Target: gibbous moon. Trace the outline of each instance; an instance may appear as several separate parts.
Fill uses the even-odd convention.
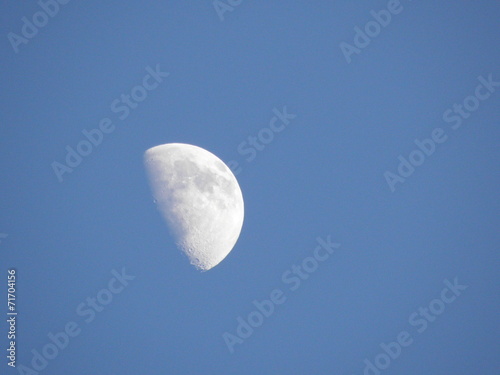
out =
[[[240,234],[244,217],[244,206],[242,194],[238,182],[230,169],[218,157],[206,150],[192,145],[175,143],[156,146],[144,152],[144,163],[156,205],[165,220],[179,247],[188,257],[191,263],[197,268],[204,271],[211,269],[222,261],[233,248]]]

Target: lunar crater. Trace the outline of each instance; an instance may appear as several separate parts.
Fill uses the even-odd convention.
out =
[[[208,270],[222,261],[233,248],[240,234],[244,217],[244,205],[241,190],[235,177],[231,171],[221,160],[211,153],[199,147],[185,144],[167,144],[151,148],[145,152],[144,161],[156,205],[175,239],[176,244],[186,255],[194,266],[201,270]]]

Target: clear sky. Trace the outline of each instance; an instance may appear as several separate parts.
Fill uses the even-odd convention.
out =
[[[498,334],[499,157],[500,5],[499,1],[414,1],[336,2],[223,0],[215,5],[210,1],[69,1],[66,5],[45,0],[38,2],[3,1],[0,7],[2,38],[1,44],[0,183],[0,292],[2,309],[0,374],[269,374],[326,375],[333,374],[495,374],[500,368]],[[154,205],[142,163],[144,150],[170,141],[192,144],[208,149],[235,169],[245,200],[245,220],[239,241],[225,260],[209,272],[197,272],[177,249]],[[7,366],[7,269],[17,270],[16,369]],[[266,305],[265,317],[252,302],[271,299],[283,303]],[[262,130],[284,109],[290,117],[272,122],[279,131]],[[319,237],[341,245],[317,249]],[[256,328],[240,328],[248,323],[249,314]]]

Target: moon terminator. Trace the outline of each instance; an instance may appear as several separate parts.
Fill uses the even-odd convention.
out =
[[[241,190],[233,173],[218,157],[208,151],[196,146],[178,143],[170,143],[150,148],[144,154],[144,163],[156,205],[166,222],[178,246],[188,257],[191,263],[197,268],[204,271],[211,269],[225,258],[233,248],[240,234],[244,217],[244,205]]]

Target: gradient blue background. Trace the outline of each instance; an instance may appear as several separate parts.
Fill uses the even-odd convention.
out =
[[[16,55],[6,38],[9,31],[20,33],[22,16],[31,17],[40,7],[34,2],[2,2],[1,13],[0,172],[0,232],[10,235],[0,243],[0,279],[5,280],[9,266],[18,269],[18,362],[29,366],[32,348],[39,350],[48,342],[47,333],[62,330],[67,321],[77,321],[83,332],[40,374],[362,374],[364,360],[380,353],[379,343],[393,341],[401,330],[410,330],[415,340],[383,374],[491,374],[499,372],[498,277],[499,92],[494,94],[455,132],[441,119],[444,111],[474,92],[479,74],[500,80],[499,24],[500,2],[402,1],[404,10],[348,65],[338,44],[353,41],[355,25],[362,27],[371,17],[369,11],[386,8],[387,1],[363,2],[255,2],[247,0],[220,20],[210,2],[71,1]],[[150,147],[172,141],[202,146],[226,161],[239,160],[244,170],[237,176],[244,195],[246,215],[242,233],[232,253],[219,265],[207,273],[197,272],[176,249],[153,203],[142,164],[142,153]],[[252,300],[268,298],[274,287],[283,289],[289,299],[231,355],[226,348],[221,333],[235,331],[237,318],[253,310]],[[387,170],[396,171],[398,155],[409,155],[415,138],[427,138],[435,127],[444,127],[450,138],[392,194],[382,175]],[[83,129],[95,128],[102,117],[112,117],[117,129],[59,184],[50,163],[64,160],[66,145],[77,146]],[[317,236],[330,235],[342,247],[293,293],[281,281],[281,273],[311,254]],[[158,64],[171,74],[126,120],[119,122],[109,103],[141,82],[146,67]],[[106,286],[112,270],[124,267],[137,278],[87,326],[75,312],[76,306]],[[446,277],[470,286],[421,336],[408,323],[408,315],[438,297]],[[249,164],[237,151],[238,144],[268,125],[273,109],[285,107],[298,117]],[[1,374],[15,374],[3,358],[0,364]],[[3,323],[0,343],[5,354],[7,324]],[[6,286],[0,286],[1,305],[6,306]]]

